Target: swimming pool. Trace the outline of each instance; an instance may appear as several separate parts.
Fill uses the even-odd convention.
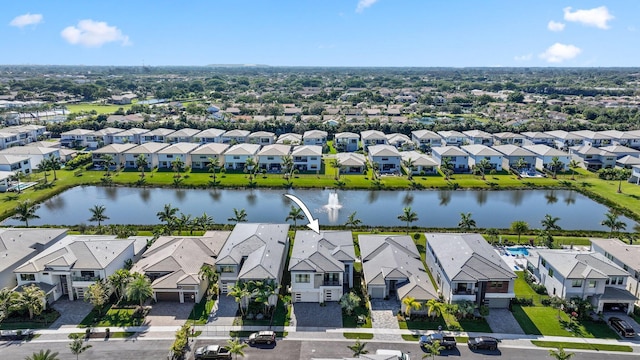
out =
[[[518,247],[507,247],[506,249],[507,253],[508,253],[513,256],[521,255],[528,256],[529,254],[527,248],[520,246],[516,246]]]

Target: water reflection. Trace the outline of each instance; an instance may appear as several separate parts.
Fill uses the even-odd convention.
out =
[[[520,206],[522,203],[524,196],[524,191],[522,190],[515,190],[511,192],[511,202],[516,206]]]
[[[477,204],[481,206],[485,204],[487,201],[487,191],[483,191],[481,190],[476,192],[476,200]]]
[[[44,202],[44,205],[47,209],[52,210],[59,210],[64,208],[65,206],[65,201],[63,197],[58,196],[53,198],[52,198]]]
[[[175,197],[178,202],[181,203],[183,202],[186,196],[186,191],[182,189],[176,189],[175,192]]]
[[[218,202],[220,199],[222,194],[221,193],[219,190],[211,190],[213,191],[209,191],[209,196],[216,202]]]
[[[439,197],[440,202],[439,205],[442,206],[446,206],[450,203],[451,199],[451,191],[447,190],[443,190],[445,191],[440,191],[438,195]]]
[[[407,206],[412,204],[414,199],[413,193],[411,192],[407,192],[403,198],[403,204]]]
[[[118,190],[118,188],[116,187],[105,187],[104,190],[106,196],[109,200],[113,201],[117,200]]]
[[[569,190],[568,194],[567,195],[564,199],[565,204],[570,206],[571,205],[575,204],[576,200],[575,193],[573,190]]]
[[[545,194],[545,197],[547,201],[547,204],[553,204],[557,203],[558,199],[553,189]]]
[[[148,203],[149,199],[150,199],[151,193],[149,189],[143,188],[140,192],[140,196],[141,200],[145,203]]]
[[[370,204],[375,203],[378,199],[379,195],[379,191],[369,191],[368,194],[368,200]]]
[[[251,190],[250,190],[246,197],[249,205],[253,206],[255,205],[257,200],[257,196],[253,189]]]

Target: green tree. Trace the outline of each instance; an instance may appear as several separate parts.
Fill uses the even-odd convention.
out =
[[[27,310],[29,314],[29,318],[32,319],[36,316],[41,314],[44,309],[44,300],[46,295],[44,291],[40,289],[37,285],[33,284],[29,286],[23,286],[22,291],[16,301],[15,305],[17,308]]]
[[[567,360],[571,359],[574,355],[574,353],[566,353],[564,349],[561,347],[559,347],[558,350],[549,349],[549,356],[557,360]]]
[[[417,221],[418,221],[418,217],[416,213],[412,211],[412,207],[404,207],[403,209],[403,213],[397,217],[400,221],[402,221],[406,223],[406,227],[407,233],[408,235],[409,231],[410,223]]]
[[[0,291],[0,323],[9,316],[11,310],[16,303],[19,297],[19,293],[8,288],[2,288]]]
[[[468,213],[460,213],[461,219],[458,224],[459,228],[463,231],[469,231],[472,229],[476,228],[476,224],[475,220],[471,218],[472,214],[470,212]]]
[[[88,221],[92,222],[96,222],[98,223],[98,227],[100,227],[102,222],[110,219],[109,218],[105,213],[107,208],[103,205],[94,205],[93,207],[89,209],[92,215],[90,219]]]
[[[434,320],[442,315],[442,314],[444,310],[444,304],[436,299],[429,299],[426,304],[427,311],[428,315],[429,316]]]
[[[527,222],[519,220],[511,223],[511,231],[515,232],[518,236],[518,242],[520,242],[521,236],[521,234],[529,230],[529,226]]]
[[[541,220],[541,224],[544,230],[547,231],[561,230],[561,227],[556,223],[561,219],[558,217],[554,217],[549,214],[546,214],[543,220]]]
[[[550,169],[551,168],[553,175],[553,179],[557,179],[557,172],[563,168],[564,167],[564,163],[556,156],[554,156],[549,164]]]
[[[440,168],[443,173],[445,176],[445,180],[449,180],[454,171],[454,165],[451,161],[451,157],[443,157],[441,161],[441,163]]]
[[[203,264],[200,269],[199,274],[200,279],[208,282],[207,291],[209,293],[213,292],[211,290],[215,288],[217,284],[219,276],[215,269],[212,265],[208,264]]]
[[[338,180],[340,179],[340,172],[342,165],[338,158],[336,158],[331,161],[331,167],[335,169],[336,172],[335,179]]]
[[[180,172],[182,172],[185,164],[181,157],[178,157],[172,161],[171,164],[172,165],[172,169],[176,175],[179,175]]]
[[[609,228],[610,228],[610,237],[613,237],[614,232],[618,232],[626,229],[627,224],[619,219],[619,216],[617,212],[613,210],[611,210],[605,214],[605,219],[600,224]]]
[[[297,226],[297,220],[301,220],[305,219],[305,214],[304,216],[302,209],[299,207],[293,206],[292,205],[288,215],[285,219],[285,221],[293,220],[294,224],[294,230]]]
[[[50,349],[44,350],[41,349],[40,351],[31,355],[26,357],[25,360],[59,360],[58,353],[59,352],[52,352]]]
[[[361,298],[355,293],[352,290],[351,292],[343,294],[343,295],[340,300],[340,305],[343,310],[347,315],[351,315],[356,308],[360,305]]]
[[[238,304],[240,310],[241,316],[244,316],[245,308],[248,306],[247,301],[251,294],[251,293],[247,287],[247,284],[243,282],[236,282],[234,286],[229,290],[228,295],[233,297]]]
[[[228,217],[228,221],[231,221],[236,223],[237,224],[240,222],[246,222],[247,220],[247,214],[244,208],[239,210],[235,208],[233,209],[234,213],[234,216],[229,218]]]
[[[170,232],[176,220],[176,215],[179,209],[177,208],[172,207],[171,204],[165,204],[163,210],[159,212],[156,214],[158,218],[161,222],[165,222],[168,229],[169,229]]]
[[[145,170],[148,166],[148,161],[146,155],[141,153],[136,157],[135,162],[137,169],[141,172],[140,177],[143,179],[145,176]]]
[[[54,177],[54,181],[57,180],[57,170],[60,170],[62,166],[60,159],[52,154],[50,154],[47,160],[49,169],[53,170]]]
[[[92,345],[86,344],[84,344],[83,339],[79,337],[75,337],[69,345],[72,354],[76,355],[76,359],[79,359],[79,355],[86,351],[87,350],[92,347]]]
[[[286,155],[282,157],[282,165],[285,179],[287,179],[287,180],[291,177],[293,169],[294,169],[294,163],[293,159],[291,155]]]
[[[427,353],[422,356],[422,359],[428,358],[435,359],[435,356],[439,356],[442,350],[446,349],[444,348],[446,347],[442,346],[439,340],[437,340],[430,343],[424,344],[424,348]]]
[[[365,348],[367,344],[366,342],[361,342],[360,339],[356,339],[355,344],[346,346],[353,352],[353,356],[359,358],[360,355],[363,355],[368,353],[369,352]]]
[[[571,160],[568,165],[569,167],[572,171],[572,180],[575,180],[575,177],[576,169],[580,167],[580,163],[579,162],[575,160]]]
[[[227,340],[227,344],[229,349],[230,354],[235,355],[235,360],[239,356],[244,357],[245,353],[244,354],[244,350],[248,345],[240,340],[236,337],[235,339],[231,339]]]
[[[87,290],[84,296],[84,300],[90,302],[98,310],[98,314],[101,316],[104,305],[108,302],[109,296],[109,291],[104,281],[100,280],[93,284],[88,286]]]
[[[126,296],[129,301],[134,301],[138,303],[140,310],[142,310],[144,302],[148,299],[153,296],[153,290],[150,279],[142,274],[141,276],[135,276],[126,286]]]
[[[348,217],[345,224],[345,227],[355,228],[361,225],[362,223],[362,221],[356,217],[357,212],[352,212]]]
[[[206,212],[201,215],[201,216],[197,217],[194,219],[194,223],[195,227],[199,229],[199,230],[206,231],[210,229],[215,222],[214,221],[213,217],[209,216]]]
[[[526,168],[528,165],[524,158],[521,157],[515,162],[514,167],[518,170],[518,174],[522,173],[522,169]]]
[[[627,169],[620,168],[616,168],[615,170],[614,168],[614,180],[618,180],[618,186],[617,193],[622,193],[622,189],[621,187],[622,181],[629,179],[629,178],[631,174],[631,170]]]
[[[212,181],[213,185],[217,185],[216,173],[220,166],[220,159],[217,157],[209,157],[207,166],[208,170],[212,175],[211,175],[213,179]]]
[[[249,178],[249,182],[252,186],[255,173],[257,171],[258,165],[254,158],[250,157],[246,160],[244,167],[244,172],[248,174]]]
[[[179,217],[176,218],[175,223],[177,231],[179,236],[183,234],[182,233],[183,229],[188,228],[186,229],[191,229],[190,233],[192,234],[192,229],[193,229],[192,225],[191,216],[190,214],[185,214],[181,212]]]
[[[50,169],[50,161],[49,163],[48,159],[43,159],[37,166],[38,171],[43,173],[44,179],[44,183],[45,185],[48,184],[48,177],[47,179],[48,173],[47,173]]]
[[[474,172],[481,175],[482,180],[485,180],[485,176],[486,170],[491,168],[491,164],[489,160],[485,159],[481,159],[478,163],[474,168]]]
[[[125,269],[119,269],[107,278],[108,283],[114,292],[119,302],[125,294],[125,290],[128,283],[132,278],[132,275],[129,270]]]
[[[110,176],[110,167],[116,165],[113,155],[107,154],[103,154],[100,158],[105,168],[105,176]]]
[[[406,169],[407,173],[407,176],[408,180],[412,180],[413,172],[415,168],[415,161],[409,157],[409,158],[402,160],[402,166]]]
[[[423,305],[422,302],[418,301],[415,297],[407,296],[402,299],[402,303],[405,307],[404,311],[405,315],[405,316],[410,317],[412,310],[417,310],[415,311],[422,309]]]
[[[29,227],[29,220],[41,218],[36,213],[40,206],[37,204],[33,204],[31,200],[25,200],[19,202],[15,209],[15,214],[12,218],[25,223],[25,227]]]

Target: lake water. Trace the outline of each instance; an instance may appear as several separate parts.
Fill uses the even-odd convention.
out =
[[[489,228],[508,228],[514,220],[525,220],[531,228],[539,228],[541,219],[547,214],[560,218],[558,224],[564,229],[609,230],[601,225],[608,208],[574,191],[568,190],[520,190],[498,191],[462,190],[382,191],[352,190],[242,190],[224,189],[202,190],[198,189],[138,188],[82,186],[71,189],[44,202],[36,213],[41,218],[28,221],[30,225],[76,225],[82,223],[91,224],[88,220],[91,216],[89,209],[95,205],[104,205],[110,219],[104,224],[159,224],[157,214],[168,203],[183,213],[198,216],[204,212],[213,217],[216,223],[230,223],[227,219],[233,216],[233,208],[245,209],[250,222],[284,222],[293,203],[282,195],[287,192],[295,195],[303,201],[322,225],[343,225],[350,213],[357,212],[356,217],[369,226],[401,226],[405,225],[396,217],[402,213],[403,207],[410,206],[420,220],[411,224],[426,227],[457,227],[462,212],[470,212],[478,227]],[[627,224],[627,229],[632,229],[635,222],[625,217],[621,217]],[[9,219],[3,223],[9,225],[19,225],[20,221]],[[306,223],[303,219],[299,224]]]

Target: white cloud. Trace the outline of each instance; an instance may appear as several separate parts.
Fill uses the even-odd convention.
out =
[[[360,13],[361,12],[365,10],[367,8],[371,6],[377,2],[379,0],[359,0],[358,4],[357,5],[356,12]]]
[[[550,20],[547,26],[548,30],[552,31],[557,32],[563,31],[565,27],[565,24],[560,22],[556,22],[552,20],[551,22]]]
[[[131,45],[129,37],[123,34],[120,29],[114,26],[109,26],[106,22],[102,22],[86,19],[78,22],[77,26],[69,26],[62,30],[61,35],[65,40],[74,45],[82,45],[88,47],[99,47],[106,43],[113,42],[120,42],[122,46]]]
[[[533,55],[531,54],[527,54],[525,55],[516,56],[515,55],[514,60],[519,61],[526,61],[531,60]]]
[[[9,24],[11,26],[20,27],[20,28],[24,27],[28,25],[35,25],[42,22],[43,18],[43,14],[32,14],[28,13],[26,14],[20,15],[14,18]]]
[[[579,55],[582,51],[581,49],[573,45],[569,45],[558,43],[556,43],[551,46],[543,53],[538,56],[550,63],[560,63],[566,60],[572,59]]]
[[[609,29],[608,21],[613,20],[614,16],[610,14],[606,6],[601,6],[596,8],[585,10],[580,9],[573,12],[571,7],[567,7],[563,9],[564,13],[564,18],[566,21],[577,22],[581,23],[584,25],[596,27],[602,29]]]

